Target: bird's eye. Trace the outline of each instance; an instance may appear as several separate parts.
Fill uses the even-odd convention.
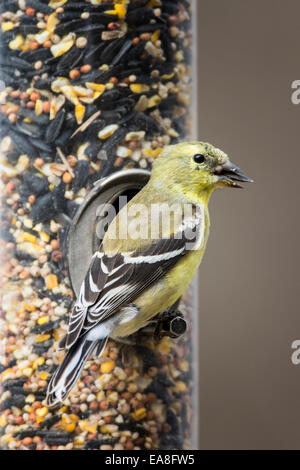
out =
[[[195,154],[193,158],[196,163],[199,164],[203,163],[205,159],[204,155],[200,154]]]

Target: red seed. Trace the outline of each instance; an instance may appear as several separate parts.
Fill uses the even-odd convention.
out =
[[[171,15],[168,19],[169,24],[171,25],[175,25],[179,23],[179,19],[178,16],[174,15]]]
[[[63,175],[63,179],[62,177],[64,183],[67,184],[68,184],[72,181],[73,177],[72,176],[69,172],[65,172]]]
[[[126,441],[125,445],[125,449],[128,450],[132,450],[134,447],[134,443],[133,445],[132,441]]]
[[[110,83],[117,84],[118,82],[118,81],[117,77],[111,77],[109,80]]]
[[[38,42],[31,42],[29,46],[31,50],[36,50],[39,46]]]
[[[108,29],[111,30],[116,30],[120,28],[120,27],[119,23],[114,22],[110,22],[108,25]]]
[[[36,196],[33,194],[31,194],[28,198],[28,202],[31,204],[33,204],[36,200]]]
[[[34,102],[38,100],[40,97],[40,93],[35,91],[33,91],[30,96],[30,100]]]
[[[19,98],[20,96],[20,90],[13,90],[10,94],[11,97],[15,99],[15,98]]]
[[[44,163],[44,160],[43,159],[39,157],[40,158],[36,158],[34,162],[35,166],[40,167],[42,167]]]
[[[26,14],[29,16],[34,16],[35,14],[35,10],[33,8],[29,7],[26,9]]]
[[[104,400],[102,400],[101,402],[100,400],[99,406],[102,411],[104,411],[108,409],[109,408],[109,404],[108,401]]]
[[[58,240],[54,239],[52,239],[50,243],[50,246],[55,250],[59,249],[60,245]]]
[[[75,80],[79,78],[80,78],[80,71],[78,69],[74,69],[69,72],[69,77],[72,79],[70,80]]]
[[[28,101],[26,105],[26,107],[30,109],[34,109],[35,107],[35,103],[32,101]]]
[[[80,68],[80,72],[82,73],[86,73],[90,72],[92,68],[90,64],[86,64],[84,65]]]
[[[93,411],[97,411],[98,407],[98,402],[95,400],[91,402],[89,406],[89,408]]]
[[[8,182],[6,186],[6,191],[10,193],[14,191],[15,187],[15,184],[12,182]]]
[[[48,113],[50,112],[50,103],[49,101],[45,101],[44,103],[43,101],[42,108],[43,112]]]
[[[31,444],[32,444],[33,440],[31,437],[25,437],[22,441],[23,445],[27,446]]]

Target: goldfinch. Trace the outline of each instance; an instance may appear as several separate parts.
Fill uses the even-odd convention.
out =
[[[153,165],[150,179],[146,186],[123,207],[109,226],[99,249],[94,254],[69,320],[68,331],[59,344],[59,349],[66,349],[66,355],[50,380],[46,401],[47,405],[51,406],[64,400],[80,376],[83,367],[89,356],[99,357],[103,351],[108,337],[125,337],[144,327],[151,322],[156,315],[173,305],[182,295],[197,270],[204,253],[209,233],[209,219],[208,204],[211,194],[216,188],[225,187],[241,188],[240,182],[252,182],[239,168],[232,164],[224,152],[208,143],[198,142],[178,144],[166,147]],[[154,214],[163,215],[157,230],[153,230],[154,222]],[[167,208],[171,209],[168,215],[170,224],[163,224]],[[126,236],[119,236],[120,232],[124,233],[125,221],[132,230],[126,230]],[[189,208],[188,215],[182,217],[185,208]]]

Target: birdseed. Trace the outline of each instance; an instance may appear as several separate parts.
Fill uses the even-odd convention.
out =
[[[1,264],[0,367],[1,395],[0,410],[0,449],[52,450],[71,449],[185,449],[193,447],[192,421],[193,378],[192,371],[193,351],[190,331],[178,341],[165,337],[158,342],[146,332],[139,333],[131,346],[110,340],[102,358],[86,363],[80,379],[64,403],[49,410],[44,404],[48,381],[64,353],[56,351],[57,342],[65,333],[74,298],[65,262],[68,229],[79,205],[97,180],[121,169],[140,168],[149,169],[164,145],[176,143],[188,137],[190,131],[191,73],[190,63],[192,43],[191,0],[102,0],[2,0],[0,7],[0,80],[4,85],[0,91],[0,146],[2,199],[0,226]],[[180,309],[191,321],[192,297],[186,293]]]

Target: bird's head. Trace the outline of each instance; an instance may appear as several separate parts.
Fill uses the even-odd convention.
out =
[[[233,164],[229,159],[226,153],[210,144],[202,142],[185,142],[174,145],[167,146],[153,165],[152,175],[165,186],[172,187],[187,196],[192,194],[196,195],[205,192],[210,195],[215,188],[224,187],[242,188],[241,183],[246,182],[252,182],[252,180],[245,175],[242,170]]]

